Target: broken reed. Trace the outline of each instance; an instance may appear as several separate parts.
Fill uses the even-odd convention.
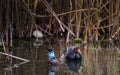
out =
[[[62,0],[20,0],[22,1],[16,0],[1,0],[0,3],[0,10],[3,10],[1,11],[0,12],[0,23],[1,31],[0,29],[1,35],[3,31],[4,32],[6,33],[6,38],[4,37],[7,42],[9,38],[9,32],[8,34],[9,28],[9,24],[11,24],[14,29],[13,34],[13,36],[21,38],[26,37],[31,37],[32,35],[32,31],[37,29],[40,30],[48,35],[51,34],[58,34],[63,32],[63,29],[64,29],[68,30],[65,33],[70,30],[71,32],[75,34],[75,37],[85,38],[84,39],[85,42],[93,40],[97,40],[96,41],[103,39],[108,39],[112,37],[114,34],[116,35],[113,38],[118,38],[120,37],[119,32],[118,30],[117,34],[114,33],[119,29],[119,13],[120,1],[118,0],[75,0],[66,0],[68,1]],[[1,30],[4,29],[6,30]],[[52,13],[53,11],[53,15]]]

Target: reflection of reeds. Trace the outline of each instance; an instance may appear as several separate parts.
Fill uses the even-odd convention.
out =
[[[119,54],[116,54],[114,50],[112,51],[114,52],[110,52],[113,50],[109,49],[108,51],[88,51],[88,57],[85,59],[83,59],[83,74],[88,75],[90,74],[95,75],[101,75],[105,74],[106,75],[111,75],[109,74],[115,75],[119,74],[119,70],[118,72],[119,68],[119,61],[118,57],[119,59]]]

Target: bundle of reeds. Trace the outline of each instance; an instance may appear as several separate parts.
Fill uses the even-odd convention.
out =
[[[3,32],[7,33],[5,38],[7,42],[9,40],[9,36],[10,24],[12,25],[12,28],[14,28],[13,35],[15,37],[23,38],[24,37],[31,37],[34,30],[39,30],[48,35],[51,34],[55,34],[59,35],[59,33],[65,33],[69,32],[75,37],[79,38],[83,38],[84,42],[92,41],[95,40],[97,41],[106,39],[113,38],[117,37],[118,39],[120,37],[119,32],[120,34],[119,27],[119,13],[120,1],[118,0],[1,0],[0,3],[0,29],[1,34]]]

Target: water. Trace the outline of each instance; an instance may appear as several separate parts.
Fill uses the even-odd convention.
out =
[[[43,43],[36,47],[37,46],[34,46],[33,42],[23,42],[25,41],[19,42],[14,42],[13,46],[14,46],[12,51],[10,51],[11,54],[22,58],[30,60],[29,62],[24,62],[24,61],[9,57],[8,56],[0,55],[0,75],[120,75],[120,70],[119,65],[120,67],[120,61],[119,48],[116,48],[113,44],[112,48],[108,47],[109,48],[101,48],[101,46],[95,46],[98,48],[94,49],[89,47],[95,47],[93,44],[85,46],[86,45],[81,45],[82,54],[83,58],[82,62],[78,61],[69,61],[64,60],[65,47],[65,40],[63,39],[58,38],[54,38],[52,39],[45,39]],[[60,62],[59,66],[49,66],[47,60],[47,51],[49,47],[53,46],[51,47],[53,47],[56,55]],[[73,44],[72,42],[71,44]]]

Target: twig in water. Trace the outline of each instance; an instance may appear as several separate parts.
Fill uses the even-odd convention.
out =
[[[6,53],[2,52],[0,52],[0,54],[12,57],[13,58],[21,60],[27,62],[29,62],[29,60],[19,57]]]
[[[10,69],[11,71],[13,67],[14,68],[18,67],[23,64],[28,63],[26,62],[22,62],[18,64],[15,64],[12,66],[4,68],[2,69],[9,71]]]

